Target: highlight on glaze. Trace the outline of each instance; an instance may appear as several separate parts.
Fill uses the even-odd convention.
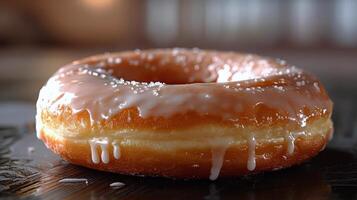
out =
[[[127,80],[123,77],[119,77],[113,71],[109,66],[117,66],[110,55],[102,61],[91,65],[87,64],[75,63],[62,68],[50,78],[46,85],[41,89],[37,105],[40,111],[42,106],[48,107],[51,112],[56,113],[61,105],[70,105],[74,114],[84,110],[88,111],[92,123],[96,123],[102,120],[107,120],[112,116],[126,109],[134,107],[138,108],[140,117],[145,118],[154,116],[161,117],[169,117],[175,114],[193,111],[201,115],[219,113],[229,120],[234,120],[237,113],[248,107],[255,109],[256,105],[261,104],[282,111],[288,111],[290,122],[300,123],[302,128],[310,116],[304,116],[301,111],[293,108],[305,108],[326,107],[322,101],[313,94],[321,91],[319,84],[306,79],[306,75],[300,70],[294,67],[285,66],[281,63],[261,58],[259,62],[253,61],[254,56],[246,58],[237,58],[220,53],[203,53],[198,52],[195,58],[189,58],[177,51],[177,56],[183,60],[179,62],[187,73],[187,83],[198,81],[200,83],[188,84],[167,84],[163,82],[146,82]],[[252,83],[261,82],[263,86],[266,81],[272,81],[269,77],[276,77],[273,87],[249,87]],[[199,60],[213,55],[213,63],[204,69],[203,65],[208,63],[199,64]],[[189,60],[196,63],[201,72],[197,72],[195,67],[188,68],[184,61]],[[158,71],[160,66],[150,66],[148,70]],[[287,84],[286,77],[293,78],[295,82]],[[149,55],[142,53],[141,55],[154,59],[154,52]],[[125,66],[120,65],[119,69],[126,70]],[[127,119],[129,123],[131,119],[130,112]],[[301,95],[302,89],[306,93]],[[163,63],[161,68],[166,68]],[[224,63],[230,61],[230,65]],[[280,67],[271,67],[275,65]],[[247,65],[244,67],[238,66]]]

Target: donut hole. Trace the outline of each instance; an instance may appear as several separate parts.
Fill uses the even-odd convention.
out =
[[[120,64],[109,66],[113,73],[111,74],[118,78],[122,78],[125,80],[129,80],[141,82],[161,82],[167,84],[181,84],[204,83],[217,82],[217,73],[213,71],[211,73],[208,69],[207,66],[201,65],[199,67],[190,65],[182,66],[178,64],[170,62],[163,64],[161,60],[154,60],[150,61],[136,60],[132,58],[123,60]]]
[[[181,84],[204,83],[221,83],[235,81],[239,81],[258,78],[271,72],[276,66],[273,68],[269,60],[256,56],[250,56],[248,60],[247,57],[228,54],[223,54],[219,56],[210,54],[199,55],[187,50],[177,54],[160,52],[150,56],[144,53],[126,54],[115,57],[114,55],[106,58],[109,64],[107,66],[115,77],[133,81],[144,82],[161,82],[167,84]]]
[[[167,84],[182,84],[199,83],[216,82],[213,80],[208,80],[208,76],[203,76],[203,74],[188,74],[178,68],[169,66],[165,68],[163,67],[158,67],[152,66],[147,68],[140,66],[131,66],[127,66],[115,67],[113,75],[118,78],[123,78],[124,80],[128,80],[142,82],[159,82]]]

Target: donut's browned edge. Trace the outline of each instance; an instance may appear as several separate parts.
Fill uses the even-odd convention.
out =
[[[101,163],[97,164],[92,163],[90,147],[87,143],[79,143],[74,139],[63,138],[53,134],[48,134],[43,129],[40,134],[43,141],[49,149],[58,154],[63,158],[71,163],[82,166],[104,171],[108,171],[123,174],[131,174],[151,176],[160,176],[183,179],[189,179],[193,178],[206,179],[209,177],[212,164],[212,148],[207,143],[207,148],[201,149],[194,148],[174,151],[174,153],[163,150],[154,150],[149,148],[132,145],[125,145],[121,146],[121,151],[122,157],[118,160],[112,158],[108,164]],[[295,147],[293,155],[287,155],[288,142],[284,141],[271,143],[264,143],[258,142],[256,146],[256,167],[254,171],[247,170],[248,148],[248,144],[230,146],[225,153],[223,166],[220,173],[220,177],[227,177],[244,175],[248,174],[285,168],[300,163],[309,159],[316,155],[324,148],[328,141],[328,136],[332,131],[332,127],[324,134],[314,134],[310,137],[298,137],[295,141]],[[113,158],[111,145],[109,148],[109,156]],[[270,156],[261,156],[265,154]]]

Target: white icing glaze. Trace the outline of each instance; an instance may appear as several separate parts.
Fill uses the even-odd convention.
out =
[[[99,143],[102,153],[101,151],[101,156],[102,162],[106,164],[109,163],[109,157],[108,146],[108,142],[106,141]]]
[[[223,164],[225,152],[227,150],[223,147],[221,147],[217,149],[212,149],[212,165],[211,167],[209,179],[212,180],[216,180],[218,177]]]
[[[211,161],[212,163],[210,171],[209,179],[212,180],[216,180],[219,176],[222,166],[223,166],[225,153],[229,146],[232,141],[232,140],[228,139],[230,140],[222,140],[218,146],[215,146],[211,148],[212,156]]]
[[[288,155],[292,155],[294,153],[295,145],[295,137],[293,133],[291,132],[287,135],[286,140],[287,138],[287,153]]]
[[[97,147],[99,146],[101,151],[101,155],[100,157],[102,162],[106,164],[109,163],[109,159],[108,144],[108,140],[106,139],[98,139],[94,138],[94,139],[89,140],[89,144],[91,149],[91,154],[92,162],[96,164],[100,163],[100,160],[98,155],[98,151]]]
[[[97,147],[96,140],[89,140],[89,143],[91,151],[91,156],[92,162],[96,164],[100,163],[99,156],[98,157]]]
[[[296,138],[300,137],[298,136],[302,136],[306,135],[306,132],[304,131],[300,131],[302,132],[290,132],[286,135],[287,147],[287,155],[293,155],[293,154],[295,150],[295,142]]]
[[[88,141],[91,151],[91,159],[94,164],[98,164],[101,160],[104,164],[106,164],[110,162],[109,145],[109,140],[105,138],[93,138]],[[117,141],[113,141],[111,144],[113,148],[113,157],[116,159],[120,159],[121,154],[120,149],[119,143]],[[98,151],[98,147],[100,147],[101,155],[99,159]]]
[[[327,108],[329,102],[323,100],[315,94],[319,85],[306,79],[305,74],[299,69],[292,67],[273,67],[281,64],[262,59],[258,61],[251,60],[255,57],[247,55],[245,59],[237,58],[230,54],[219,56],[211,53],[206,56],[213,56],[212,63],[205,63],[209,66],[200,66],[200,70],[207,70],[191,76],[208,76],[205,72],[209,73],[211,83],[179,84],[169,85],[157,82],[141,82],[126,80],[112,75],[112,70],[105,68],[111,58],[110,53],[108,58],[90,66],[83,64],[75,63],[62,68],[53,76],[41,90],[37,105],[38,114],[44,108],[55,114],[59,112],[62,105],[71,107],[74,113],[85,110],[89,113],[92,124],[106,119],[128,108],[138,108],[139,116],[143,118],[159,116],[166,117],[181,113],[192,111],[202,115],[220,115],[229,120],[235,120],[237,114],[247,109],[255,109],[255,105],[262,104],[268,107],[275,109],[281,113],[287,112],[289,119],[304,126],[308,117],[298,116],[301,108]],[[254,83],[270,81],[267,87],[254,87]],[[287,84],[286,78],[292,79],[296,82]],[[207,55],[201,52],[194,56],[198,57]],[[37,121],[39,130],[41,126],[39,115]],[[187,67],[185,63],[178,62],[183,68]],[[164,56],[161,60],[172,59]],[[129,113],[127,121],[132,121]],[[222,59],[231,55],[231,59]],[[200,77],[206,81],[207,77]],[[116,57],[121,60],[125,57]],[[192,71],[196,71],[192,65]],[[273,81],[270,77],[275,77]]]
[[[255,156],[256,141],[255,136],[252,134],[249,139],[248,142],[248,155],[247,168],[249,171],[253,171],[256,167],[256,154]]]
[[[120,149],[119,142],[118,144],[115,140],[113,143],[112,141],[113,151],[113,155],[115,159],[120,159],[121,154]]]

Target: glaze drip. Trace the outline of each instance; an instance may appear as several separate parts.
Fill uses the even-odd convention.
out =
[[[219,176],[222,166],[223,166],[225,153],[229,146],[232,141],[233,140],[223,140],[219,146],[212,147],[211,152],[212,153],[211,158],[212,165],[211,166],[209,178],[211,180],[216,180]]]
[[[93,138],[88,141],[90,147],[91,153],[91,159],[94,164],[98,164],[102,161],[104,164],[108,164],[110,162],[109,145],[109,140],[107,139],[103,139]],[[115,141],[113,143],[112,141],[113,153],[113,157],[116,159],[120,159],[121,154],[119,145],[120,144]],[[98,147],[100,147],[101,153],[99,158],[98,151]]]
[[[289,133],[287,136],[287,153],[288,155],[292,155],[294,153],[295,145],[295,137],[293,133]]]
[[[98,155],[97,149],[97,145],[95,140],[89,140],[89,143],[91,151],[91,156],[92,162],[96,164],[100,163],[100,161]]]
[[[109,157],[108,146],[108,142],[106,141],[104,142],[100,142],[99,144],[101,148],[101,156],[102,162],[106,164],[109,163]]]
[[[249,171],[253,171],[256,167],[256,154],[255,156],[256,141],[255,136],[252,134],[249,139],[248,142],[248,155],[247,168]]]
[[[114,141],[113,143],[112,141],[113,151],[113,155],[115,159],[120,159],[121,154],[120,149],[120,147],[118,143]]]
[[[295,143],[297,138],[301,136],[305,136],[307,133],[305,131],[302,131],[298,132],[290,132],[287,134],[285,139],[287,143],[287,155],[293,155],[295,150]]]

